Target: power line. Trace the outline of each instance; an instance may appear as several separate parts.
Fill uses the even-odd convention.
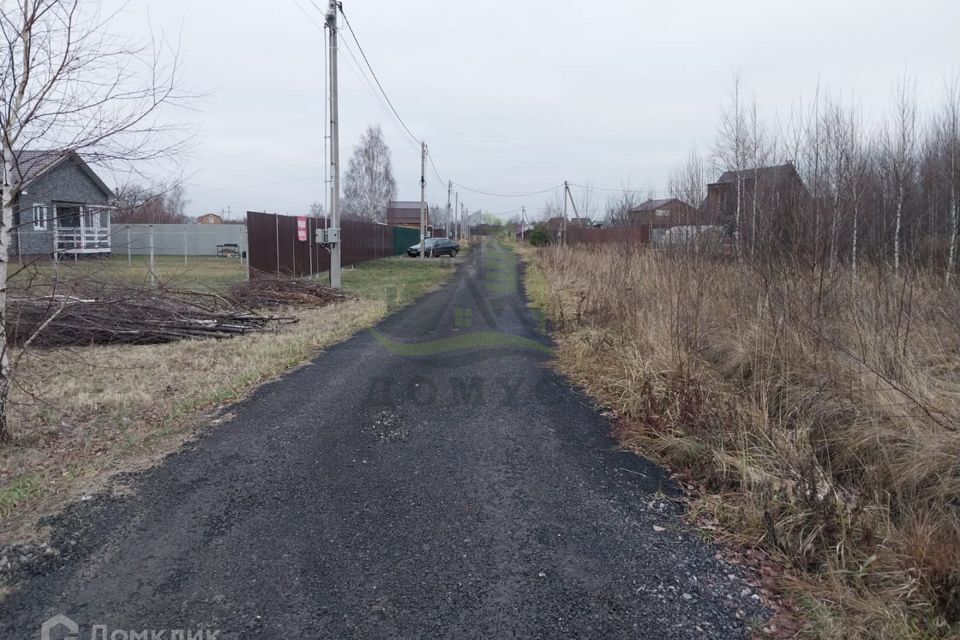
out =
[[[569,183],[569,187],[574,187],[590,191],[602,191],[621,194],[636,194],[640,195],[644,194],[661,195],[669,195],[669,191],[643,188],[634,189],[626,188],[619,188],[601,187],[590,185],[585,185],[573,183]]]
[[[421,139],[413,133],[402,118],[383,86],[372,66],[350,22],[341,5],[338,4],[339,10],[368,71],[387,106],[413,144],[419,147],[421,143]],[[509,194],[502,194],[474,188],[454,182],[460,188],[470,192],[493,197],[514,198],[534,196],[558,190],[562,185],[558,185],[550,188],[523,193]],[[343,41],[342,45],[356,64],[362,78],[369,86],[369,80],[364,72],[363,67],[356,58],[350,48]],[[433,173],[442,184],[447,184],[440,173],[431,154],[427,153]],[[310,4],[322,14],[323,12],[314,0],[309,0]],[[303,10],[298,0],[293,1]],[[373,97],[377,98],[375,90]]]
[[[294,3],[298,8],[311,23],[319,30],[323,29],[306,10],[298,0],[293,0]],[[311,0],[311,4],[313,4],[312,0]],[[314,4],[315,8],[317,6]]]
[[[373,99],[388,117],[390,116],[387,106],[379,94],[350,47],[348,46],[346,41],[341,41],[340,47],[346,50],[354,66],[350,66],[350,70],[362,81]],[[419,152],[420,148],[420,143],[409,139],[403,134],[403,140],[412,144]]]
[[[465,190],[479,194],[493,197],[514,198],[527,197],[552,192],[564,187],[563,183],[556,186],[541,190],[522,193],[505,194],[486,191],[472,188],[460,183],[454,182],[453,184]]]
[[[391,110],[404,129],[410,136],[413,141],[419,144],[420,140],[409,128],[400,116],[389,97],[386,93],[382,84],[373,69],[365,52],[360,44],[349,20],[341,6],[339,6],[340,12],[343,17],[351,36],[356,44],[365,63]]]

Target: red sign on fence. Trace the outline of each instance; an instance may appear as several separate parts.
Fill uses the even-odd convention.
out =
[[[304,216],[298,216],[297,220],[297,224],[298,240],[302,242],[308,240],[308,233],[307,218]]]

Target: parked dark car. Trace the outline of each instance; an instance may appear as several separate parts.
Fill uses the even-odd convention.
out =
[[[448,255],[455,258],[458,253],[461,245],[452,240],[444,238],[429,238],[424,240],[425,248],[425,253],[427,257],[437,257],[443,255]],[[417,258],[420,254],[420,244],[418,243],[409,247],[407,251],[408,256]]]

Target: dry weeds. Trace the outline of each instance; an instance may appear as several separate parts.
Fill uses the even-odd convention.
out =
[[[786,560],[797,572],[792,589],[806,613],[808,635],[823,638],[956,637],[960,632],[960,315],[960,292],[921,272],[898,277],[875,267],[856,276],[848,269],[808,273],[785,265],[756,267],[707,260],[696,256],[606,249],[544,249],[533,256],[531,293],[556,327],[560,367],[623,418],[618,436],[630,447],[685,469],[719,499],[704,499],[721,528]]]

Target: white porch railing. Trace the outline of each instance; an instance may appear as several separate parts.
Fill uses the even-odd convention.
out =
[[[73,252],[97,252],[110,251],[110,228],[90,227],[57,227],[56,232],[56,241],[58,250]]]

